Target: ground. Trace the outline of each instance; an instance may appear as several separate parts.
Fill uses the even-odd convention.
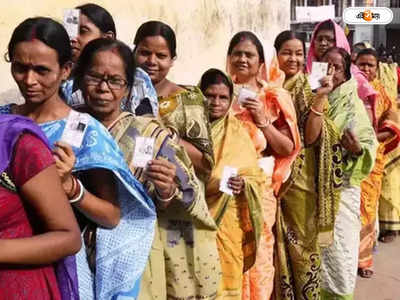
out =
[[[377,251],[374,256],[374,261],[375,275],[370,279],[364,279],[358,276],[355,295],[355,300],[400,300],[400,237],[397,237],[394,242],[389,244],[379,243]]]

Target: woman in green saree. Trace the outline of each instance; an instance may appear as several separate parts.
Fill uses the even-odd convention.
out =
[[[206,107],[206,102],[200,90],[196,87],[178,85],[167,79],[167,76],[176,58],[176,39],[175,34],[171,27],[164,23],[157,21],[149,21],[141,25],[137,31],[134,40],[135,48],[134,53],[137,64],[148,73],[156,90],[159,100],[159,116],[163,124],[177,136],[180,144],[184,147],[193,163],[197,176],[205,183],[214,165],[208,118]]]
[[[133,82],[129,78],[133,77],[134,64],[129,47],[118,41],[107,39],[97,39],[87,45],[79,59],[75,74],[87,104],[89,112],[106,126],[120,147],[133,174],[143,184],[158,207],[157,214],[158,223],[147,267],[141,285],[139,299],[190,299],[194,298],[213,299],[217,290],[220,274],[220,266],[216,243],[216,224],[209,213],[199,181],[194,173],[193,164],[182,146],[178,145],[167,130],[156,119],[134,116],[133,114],[121,111],[120,105],[129,90],[128,82]],[[150,150],[151,160],[144,166],[139,163],[138,151],[144,138],[154,147]]]
[[[306,76],[303,72],[305,48],[303,40],[291,31],[284,31],[277,36],[275,43],[280,68],[285,74],[284,88],[290,92],[295,106],[302,145],[302,149],[293,165],[290,177],[283,185],[279,193],[276,229],[276,244],[275,265],[276,269],[275,284],[275,295],[277,299],[320,299],[320,270],[321,266],[320,245],[329,243],[332,239],[335,212],[334,207],[338,204],[339,198],[338,188],[341,184],[342,175],[341,164],[341,152],[338,135],[334,125],[324,113],[328,94],[333,88],[331,75],[322,79],[321,86],[316,93],[312,92]]]

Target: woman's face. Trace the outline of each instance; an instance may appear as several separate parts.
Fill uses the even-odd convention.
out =
[[[86,103],[95,117],[100,119],[109,117],[114,114],[119,115],[121,102],[128,94],[127,80],[123,60],[118,54],[112,50],[99,51],[93,56],[89,67],[84,75],[80,84]]]
[[[344,62],[342,57],[339,53],[329,51],[331,52],[327,53],[322,59],[322,62],[327,62],[331,68],[331,66],[333,66],[335,70],[335,71],[333,75],[333,89],[335,89],[339,86],[346,81],[345,73],[345,69]]]
[[[303,70],[304,60],[304,55],[303,44],[300,40],[296,39],[292,39],[283,43],[277,54],[278,56],[279,66],[281,70],[285,73],[287,78],[292,76]]]
[[[325,52],[328,49],[334,46],[335,46],[336,42],[335,38],[335,34],[333,30],[328,30],[322,29],[321,31],[320,29],[316,35],[314,43],[315,47],[315,53],[317,60],[320,60],[322,56]]]
[[[234,75],[239,83],[246,83],[251,79],[257,76],[261,64],[260,61],[260,57],[255,46],[251,40],[245,39],[239,43],[232,49],[232,53],[228,57],[228,61],[232,75]]]
[[[135,59],[137,64],[148,73],[154,85],[158,84],[160,82],[165,79],[170,69],[173,65],[174,59],[171,54],[167,41],[163,37],[158,35],[159,36],[149,36],[143,39],[137,46],[135,53]]]
[[[378,65],[377,60],[374,55],[367,54],[369,55],[360,55],[356,61],[356,64],[360,70],[364,72],[367,76],[369,81],[373,81],[376,78],[377,74],[377,67]]]
[[[21,92],[27,103],[31,103],[40,104],[58,95],[59,88],[62,81],[67,79],[71,70],[70,64],[66,64],[60,67],[58,60],[58,54],[55,49],[48,46],[44,43],[36,39],[29,41],[19,42],[15,47],[11,64],[11,73]]]
[[[103,37],[103,35],[100,29],[87,18],[84,14],[80,14],[79,25],[79,32],[76,38],[71,39],[72,53],[72,58],[73,62],[77,62],[80,55],[84,48],[90,41]]]
[[[229,89],[224,83],[215,84],[209,85],[207,89],[203,92],[208,101],[209,108],[210,120],[213,121],[218,119],[222,117],[228,112],[230,105],[231,100],[230,97]]]

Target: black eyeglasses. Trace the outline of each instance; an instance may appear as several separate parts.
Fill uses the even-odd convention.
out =
[[[84,79],[87,85],[100,85],[103,81],[107,83],[108,87],[113,90],[118,90],[123,88],[129,83],[124,79],[116,77],[106,77],[98,75],[90,74],[85,74]]]

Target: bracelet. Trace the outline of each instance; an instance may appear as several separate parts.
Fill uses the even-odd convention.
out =
[[[170,202],[178,193],[179,192],[178,187],[175,187],[175,189],[171,196],[167,198],[163,199],[158,193],[156,189],[155,192],[157,199],[161,202],[165,202],[163,203]]]
[[[76,179],[77,182],[79,186],[80,190],[79,194],[76,198],[72,199],[69,200],[69,201],[71,204],[76,203],[82,200],[84,196],[85,189],[82,184],[80,180],[78,179]]]
[[[257,123],[255,124],[257,128],[261,129],[266,128],[270,125],[271,125],[271,121],[269,120],[268,120],[263,124],[257,124]]]
[[[319,116],[323,116],[324,112],[322,112],[315,110],[311,105],[310,109],[315,115]]]
[[[74,176],[72,175],[71,174],[72,185],[70,190],[67,194],[69,199],[70,197],[70,195],[72,195],[71,197],[75,196],[76,194],[76,180]]]

